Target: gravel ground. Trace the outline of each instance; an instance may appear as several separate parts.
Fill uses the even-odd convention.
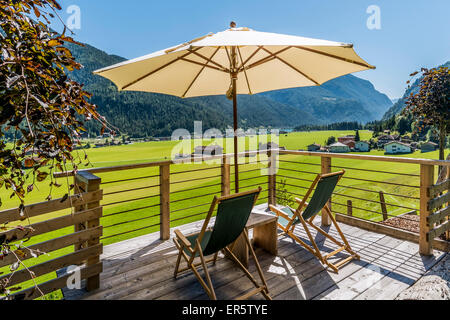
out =
[[[403,215],[405,216],[395,217],[387,220],[383,222],[381,222],[382,224],[401,229],[417,233],[419,233],[420,227],[420,216],[416,215]],[[441,235],[440,238],[445,241],[445,235]]]
[[[448,253],[439,263],[430,270],[417,282],[412,286],[400,294],[395,300],[450,300],[450,254]]]

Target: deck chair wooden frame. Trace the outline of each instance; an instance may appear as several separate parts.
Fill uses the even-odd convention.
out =
[[[277,215],[277,216],[287,220],[288,224],[284,227],[279,221],[278,225],[281,230],[290,237],[303,246],[320,260],[321,263],[331,268],[334,272],[339,273],[339,268],[354,259],[360,260],[360,256],[352,250],[352,249],[331,211],[327,200],[323,207],[316,213],[312,216],[305,219],[303,215],[305,212],[309,204],[307,201],[321,180],[332,177],[338,177],[336,184],[337,185],[345,173],[345,169],[338,172],[326,174],[319,174],[313,182],[308,191],[302,199],[295,199],[299,206],[296,210],[289,208],[293,215],[290,216],[278,208],[272,205],[269,206],[271,211]],[[322,255],[310,231],[309,227],[311,227],[336,244],[339,248],[328,254]],[[316,217],[320,212],[329,216],[332,223],[336,229],[342,241],[339,241],[335,238],[313,223]],[[305,230],[310,242],[311,242],[312,246],[309,245],[294,234],[295,227],[299,224],[298,220]],[[343,251],[346,251],[351,255],[346,258],[334,264],[328,261],[328,259]]]
[[[257,189],[228,196],[218,197],[214,197],[204,223],[200,232],[186,237],[179,230],[175,230],[175,236],[173,240],[179,252],[174,274],[174,279],[180,273],[191,269],[211,300],[217,300],[215,292],[207,266],[208,263],[216,263],[220,250],[235,262],[250,280],[256,288],[245,294],[237,298],[237,300],[244,300],[256,294],[261,293],[267,300],[271,300],[266,280],[248,236],[248,231],[245,225],[248,219],[245,222],[244,226],[234,241],[215,252],[211,259],[206,259],[204,253],[205,252],[201,245],[203,239],[208,230],[214,232],[214,228],[208,229],[208,225],[214,212],[220,205],[228,200],[251,195],[255,195],[251,208],[253,208],[262,189]],[[252,275],[232,252],[234,246],[240,235],[243,235],[255,263],[262,284],[258,283]],[[206,280],[202,277],[197,268],[201,266],[203,268]],[[180,269],[181,260],[183,257],[188,266]],[[195,235],[195,240],[193,244],[188,238],[192,238]],[[195,258],[199,258],[199,262],[195,263]],[[222,212],[219,214],[226,214],[226,212]]]

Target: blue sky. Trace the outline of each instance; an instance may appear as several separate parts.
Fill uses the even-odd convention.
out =
[[[292,0],[243,0],[239,1],[169,0],[164,1],[144,0],[119,1],[115,0],[59,0],[64,10],[60,15],[65,22],[70,16],[65,10],[71,5],[78,5],[81,13],[81,29],[75,31],[77,40],[88,43],[111,54],[115,54],[130,59],[178,44],[212,32],[224,31],[233,19],[240,26],[245,26],[261,31],[281,33],[353,43],[358,54],[371,64],[377,66],[376,70],[360,72],[354,75],[371,81],[379,91],[385,93],[391,98],[402,97],[410,73],[422,67],[433,67],[450,60],[450,20],[448,16],[450,9],[450,0],[435,0],[431,1],[409,0],[382,1],[372,0],[322,0],[318,1]],[[369,30],[366,23],[370,16],[366,11],[371,4],[380,7],[381,29]],[[55,25],[57,31],[62,28]]]

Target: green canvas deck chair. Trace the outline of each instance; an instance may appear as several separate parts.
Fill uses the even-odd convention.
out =
[[[299,206],[296,210],[288,207],[281,209],[271,205],[269,209],[279,217],[279,227],[286,234],[299,243],[318,258],[325,265],[331,268],[334,272],[338,273],[340,267],[354,259],[361,258],[353,251],[336,221],[335,217],[332,214],[328,203],[338,183],[345,173],[344,171],[327,174],[319,174],[313,182],[307,193],[302,200],[295,199]],[[313,228],[340,247],[327,255],[322,255],[308,227],[309,226]],[[316,217],[320,212],[329,216],[339,235],[343,243],[337,240],[322,229],[316,226],[313,222]],[[312,245],[307,244],[294,234],[294,229],[299,223],[303,226]],[[345,250],[350,254],[350,256],[334,264],[328,261],[328,259]],[[313,192],[314,193],[309,203],[306,201]]]
[[[179,273],[191,269],[211,299],[217,300],[216,296],[206,264],[211,262],[216,263],[218,257],[218,253],[221,251],[233,260],[243,271],[257,288],[236,299],[243,300],[260,293],[267,299],[271,300],[265,278],[249,239],[246,225],[252,210],[261,191],[261,187],[259,189],[219,198],[215,197],[211,205],[200,233],[188,236],[184,236],[179,230],[175,230],[175,237],[173,240],[179,251],[178,259],[176,264],[174,276],[176,278]],[[259,284],[246,268],[242,264],[233,253],[232,250],[236,241],[242,234],[244,236],[256,265],[262,284]],[[215,223],[213,229],[208,229],[208,225],[214,212],[217,206],[217,213]],[[206,283],[196,268],[202,266],[206,279]],[[180,270],[181,257],[188,263],[186,268]],[[199,263],[194,262],[195,258],[201,259]],[[209,260],[204,258],[208,256],[213,256]]]

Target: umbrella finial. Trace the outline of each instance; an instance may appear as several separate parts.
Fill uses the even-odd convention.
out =
[[[236,28],[236,22],[232,21],[230,24],[231,29],[232,28]]]

